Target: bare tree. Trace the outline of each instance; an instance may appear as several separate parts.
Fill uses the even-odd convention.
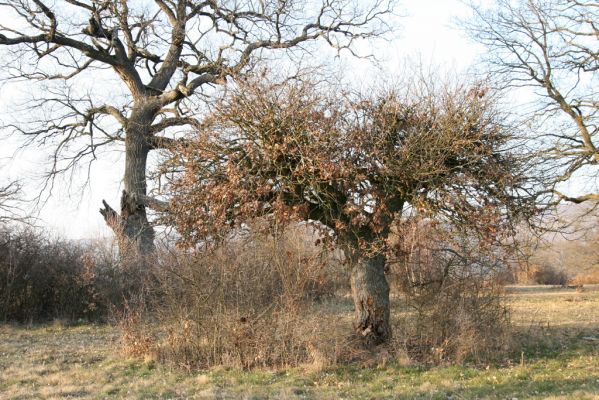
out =
[[[184,242],[190,245],[215,241],[255,218],[273,216],[278,226],[291,221],[315,221],[326,231],[325,238],[332,233],[351,265],[351,281],[355,312],[354,329],[373,344],[387,341],[391,335],[388,281],[385,276],[387,248],[394,226],[409,207],[424,216],[433,214],[442,220],[465,223],[487,240],[495,240],[530,207],[527,198],[526,163],[509,147],[513,138],[495,107],[493,97],[477,85],[439,85],[432,80],[368,97],[337,95],[338,88],[319,90],[313,85],[300,82],[292,85],[264,84],[254,80],[241,83],[237,90],[218,105],[195,141],[179,151],[165,168],[184,172],[172,182],[172,216]]]
[[[501,78],[508,88],[519,88],[526,87],[534,89],[538,106],[526,118],[536,117],[542,132],[536,146],[542,150],[546,163],[543,167],[546,173],[555,168],[551,191],[559,199],[578,203],[586,201],[599,201],[599,193],[593,192],[575,196],[568,195],[555,190],[555,185],[589,173],[596,178],[599,172],[596,168],[599,158],[597,139],[599,132],[599,2],[584,0],[497,0],[491,9],[473,5],[474,18],[464,24],[475,40],[486,46],[485,63],[495,75]]]
[[[17,203],[21,194],[21,184],[17,181],[13,181],[0,187],[0,224],[12,221],[23,221],[26,219],[21,215],[21,211]]]
[[[167,147],[174,137],[163,134],[173,128],[187,126],[199,127],[202,121],[195,117],[198,106],[190,101],[216,85],[222,85],[230,75],[242,74],[251,69],[267,52],[305,50],[308,43],[321,38],[336,49],[351,49],[354,39],[378,36],[388,29],[383,20],[393,5],[385,0],[375,0],[367,4],[350,1],[297,1],[293,0],[233,1],[156,0],[152,1],[62,0],[50,3],[39,0],[8,0],[0,2],[0,46],[4,48],[5,69],[10,79],[44,83],[28,107],[34,111],[29,123],[11,125],[16,131],[33,136],[32,142],[55,144],[50,175],[73,169],[79,162],[95,158],[104,147],[116,143],[124,144],[125,160],[124,186],[119,213],[105,203],[100,211],[108,224],[122,240],[121,245],[130,244],[141,252],[152,251],[154,232],[148,220],[146,207],[162,209],[167,204],[147,195],[147,164],[150,151]],[[121,85],[104,93],[87,92],[80,83],[108,75],[106,71],[114,73]],[[113,90],[125,92],[121,100]]]

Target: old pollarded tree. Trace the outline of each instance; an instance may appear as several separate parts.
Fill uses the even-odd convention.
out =
[[[355,311],[354,329],[370,343],[386,342],[391,335],[389,287],[385,274],[387,250],[394,227],[408,206],[446,222],[462,222],[491,241],[528,211],[526,161],[513,150],[513,135],[495,104],[492,94],[477,85],[440,85],[434,81],[424,80],[412,86],[364,97],[338,94],[338,88],[323,90],[308,82],[283,85],[265,83],[260,78],[240,83],[239,87],[215,107],[213,114],[199,130],[195,139],[177,151],[178,156],[164,166],[177,173],[170,187],[173,193],[172,216],[185,244],[211,243],[256,218],[275,218],[279,227],[290,221],[316,221],[344,252],[351,265],[351,282]]]

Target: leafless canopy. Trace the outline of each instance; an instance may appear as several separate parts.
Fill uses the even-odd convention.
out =
[[[26,106],[28,117],[26,122],[19,121],[11,126],[16,132],[31,135],[31,142],[51,144],[54,149],[50,175],[72,170],[83,160],[94,159],[105,146],[120,142],[125,145],[125,172],[120,214],[105,203],[101,213],[114,231],[138,242],[146,249],[152,249],[153,231],[147,220],[146,207],[164,207],[164,203],[148,197],[146,169],[149,151],[171,147],[173,129],[192,126],[200,129],[202,123],[198,116],[202,103],[192,104],[193,96],[208,92],[208,88],[222,84],[232,75],[243,75],[269,54],[275,58],[283,52],[305,54],[311,42],[321,39],[340,51],[346,49],[351,51],[354,40],[382,35],[389,30],[384,19],[392,10],[392,0],[353,1],[311,0],[229,0],[219,1],[171,0],[137,1],[115,0],[60,0],[50,3],[43,0],[0,0],[0,47],[9,50],[3,54],[6,79],[43,83],[33,92],[34,100]],[[97,80],[108,82],[109,88],[98,88]]]
[[[58,171],[69,168],[82,157],[92,155],[95,149],[112,141],[124,141],[124,131],[131,119],[130,101],[151,101],[154,105],[155,120],[147,133],[153,147],[163,147],[165,141],[156,135],[170,127],[198,124],[181,102],[207,84],[221,83],[227,76],[247,70],[264,50],[292,48],[321,37],[338,49],[349,49],[355,39],[373,36],[382,33],[381,17],[390,11],[390,5],[379,1],[363,8],[346,1],[326,1],[319,3],[292,1],[162,1],[61,1],[47,4],[39,0],[9,0],[0,3],[3,16],[0,28],[0,45],[10,47],[11,55],[5,56],[5,67],[10,77],[37,81],[68,81],[83,73],[87,79],[93,79],[100,69],[113,69],[131,94],[121,103],[102,93],[81,93],[68,84],[61,83],[44,87],[47,91],[36,94],[38,101],[30,105],[34,109],[45,104],[50,110],[26,130],[20,125],[13,128],[44,140],[51,135],[61,138],[56,154],[66,150],[68,140],[81,136],[88,136],[88,147],[71,157],[71,162],[54,168]],[[109,99],[107,104],[100,103],[105,97]]]
[[[21,211],[18,206],[18,202],[21,191],[21,186],[18,181],[14,181],[1,187],[0,188],[0,224],[11,221],[22,221],[24,220],[20,214]]]
[[[599,3],[589,0],[498,0],[492,8],[473,6],[475,17],[464,25],[475,39],[487,47],[486,61],[496,75],[503,78],[509,88],[532,87],[540,101],[534,116],[539,118],[542,132],[539,143],[546,158],[545,171],[556,168],[554,184],[570,180],[573,176],[591,173],[596,177],[599,158],[597,139],[599,132],[599,24]],[[590,193],[574,197],[553,190],[557,198],[579,203],[588,200],[599,201],[599,193]]]

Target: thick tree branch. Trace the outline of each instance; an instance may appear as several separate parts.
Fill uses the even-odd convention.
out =
[[[192,117],[174,117],[170,118],[165,118],[150,127],[150,134],[156,134],[164,131],[168,128],[179,126],[188,126],[193,127],[197,129],[201,129],[202,125],[200,121],[196,118]]]
[[[106,223],[115,233],[122,231],[123,221],[120,215],[104,200],[102,202],[105,208],[100,208],[99,212],[103,216]]]
[[[177,149],[184,148],[189,145],[189,140],[181,138],[177,139],[170,138],[162,136],[153,136],[148,139],[149,145],[152,150],[163,149],[170,149],[172,150]]]
[[[185,31],[187,19],[186,10],[187,0],[178,0],[177,2],[175,24],[172,26],[172,30],[169,49],[161,66],[158,72],[153,78],[148,86],[163,91],[170,81],[178,67],[180,58],[183,48],[186,33]]]
[[[573,197],[565,195],[558,191],[553,191],[554,194],[557,195],[559,199],[577,204],[579,204],[588,201],[599,201],[599,194],[592,193]]]
[[[163,212],[167,212],[170,210],[170,206],[169,202],[161,200],[148,196],[141,196],[140,201],[146,206],[156,211]]]

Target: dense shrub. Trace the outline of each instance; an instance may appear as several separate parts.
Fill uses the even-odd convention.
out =
[[[503,289],[497,278],[505,270],[502,249],[482,243],[473,237],[463,236],[457,231],[430,221],[412,221],[403,224],[395,251],[395,261],[391,266],[392,284],[400,295],[399,304],[408,310],[399,316],[396,339],[399,346],[403,346],[411,360],[436,363],[491,360],[503,354],[509,349],[510,327],[508,310],[503,297]]]
[[[177,250],[161,252],[152,271],[152,286],[145,308],[129,307],[121,320],[125,350],[130,355],[148,358],[186,369],[226,366],[241,368],[295,366],[305,364],[328,365],[337,362],[381,363],[393,359],[399,361],[445,363],[472,361],[486,361],[500,357],[508,351],[510,332],[509,318],[501,287],[495,279],[502,263],[493,252],[485,253],[472,243],[461,247],[460,253],[446,251],[450,241],[440,239],[441,230],[406,223],[389,270],[394,289],[399,295],[394,302],[395,337],[390,344],[373,348],[364,348],[347,325],[350,313],[343,299],[349,296],[349,272],[338,252],[327,251],[305,232],[290,232],[276,237],[255,235],[230,240],[220,247],[209,251],[199,250],[187,253]]]
[[[393,342],[377,353],[360,347],[347,323],[349,310],[343,300],[349,293],[349,273],[339,252],[327,249],[318,240],[318,235],[307,228],[295,228],[278,235],[241,235],[214,249],[189,252],[163,247],[153,257],[151,262],[125,257],[117,261],[116,252],[104,243],[81,243],[58,239],[28,229],[0,231],[0,319],[6,321],[35,322],[55,319],[72,320],[106,320],[115,311],[123,333],[124,348],[129,355],[156,359],[168,364],[189,369],[220,365],[244,368],[296,366],[307,363],[320,366],[342,361],[350,361],[379,360],[381,354],[387,359],[408,356],[412,362],[451,362],[487,358],[505,349],[509,332],[508,316],[502,300],[501,289],[495,284],[494,259],[464,246],[459,254],[446,251],[448,242],[440,239],[438,230],[416,224],[407,224],[399,234],[400,240],[389,273],[398,297],[394,311],[395,335]]]
[[[581,273],[572,278],[569,283],[574,285],[595,284],[599,284],[599,266],[594,269],[585,273]]]
[[[331,319],[337,317],[327,313],[327,302],[338,290],[347,289],[348,276],[344,276],[338,262],[309,236],[289,232],[278,237],[260,236],[233,239],[218,249],[188,253],[177,251],[162,254],[153,274],[155,285],[149,314],[143,316],[137,309],[129,309],[122,322],[125,348],[129,354],[154,357],[173,365],[186,368],[196,368],[220,365],[248,368],[259,366],[288,366],[309,362],[325,363],[333,359],[338,337]]]
[[[560,270],[549,264],[544,263],[539,265],[534,265],[529,268],[528,275],[529,282],[538,284],[547,285],[566,285],[568,281],[568,276],[566,272],[562,270]]]
[[[110,306],[119,303],[122,297],[119,271],[112,252],[101,243],[84,243],[55,238],[41,232],[26,228],[0,228],[0,321],[35,322],[55,319],[72,320],[106,320]]]

